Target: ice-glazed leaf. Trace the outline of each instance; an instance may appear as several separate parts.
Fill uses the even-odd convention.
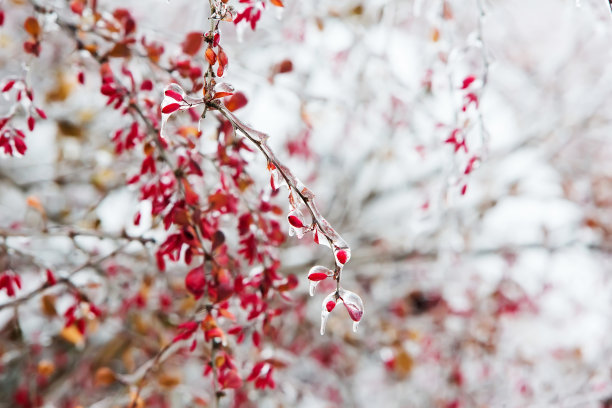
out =
[[[312,281],[320,281],[333,276],[333,271],[323,266],[318,265],[311,268],[308,274],[308,279]]]
[[[363,302],[359,295],[347,290],[341,288],[339,292],[340,297],[344,304],[347,310],[350,317],[355,323],[359,323],[363,317],[364,311],[364,307]],[[353,330],[356,331],[357,325],[353,324]]]
[[[349,260],[351,255],[350,250],[349,248],[337,248],[335,251],[335,255],[336,261],[339,266],[343,266]]]

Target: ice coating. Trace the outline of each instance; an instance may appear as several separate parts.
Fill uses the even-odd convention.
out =
[[[330,249],[330,245],[328,240],[325,235],[324,235],[320,232],[319,231],[317,226],[313,230],[313,238],[314,242],[320,245],[326,246]]]
[[[348,245],[321,214],[315,202],[315,196],[292,172],[289,168],[280,163],[275,154],[267,143],[269,136],[250,127],[240,120],[231,112],[221,105],[217,105],[224,116],[232,122],[235,127],[239,130],[261,150],[267,158],[269,163],[273,165],[273,169],[279,171],[283,179],[291,186],[295,189],[295,193],[297,193],[308,208],[310,212],[314,222],[322,233],[328,238],[336,248],[343,249],[349,249]]]
[[[233,86],[227,83],[223,82],[222,83],[218,83],[215,87],[215,91],[220,92],[224,92],[233,93],[235,90]]]

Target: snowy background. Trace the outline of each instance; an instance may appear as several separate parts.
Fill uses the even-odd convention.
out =
[[[283,10],[268,6],[256,31],[231,24],[221,27],[230,63],[225,79],[247,95],[249,102],[239,116],[271,136],[270,143],[291,169],[316,193],[322,212],[353,248],[343,278],[344,286],[362,295],[367,311],[356,334],[344,312],[331,315],[324,338],[317,333],[323,289],[309,299],[306,274],[311,265],[324,259],[324,250],[291,237],[280,250],[284,273],[297,273],[301,282],[295,294],[297,319],[286,318],[281,348],[266,352],[287,362],[287,367],[276,372],[277,390],[250,394],[256,406],[357,407],[377,405],[391,407],[600,407],[612,396],[612,291],[610,255],[612,248],[612,118],[608,104],[612,90],[612,18],[606,1],[519,0],[421,1],[287,1]],[[118,234],[122,231],[154,237],[147,219],[137,228],[131,223],[138,204],[136,191],[121,185],[120,175],[131,163],[115,158],[104,146],[113,127],[112,116],[97,117],[105,98],[76,90],[63,102],[44,101],[51,120],[39,123],[25,158],[0,159],[0,227],[19,221],[37,229],[41,216],[25,203],[28,196],[39,196],[51,217],[72,208],[71,221],[84,228],[98,222],[103,233]],[[207,20],[207,6],[202,1],[127,2],[145,33],[178,48],[186,32],[198,30]],[[70,50],[46,50],[54,74],[38,61],[8,60],[21,45],[6,28],[19,21],[6,20],[0,51],[1,75],[13,75],[27,62],[34,87],[50,92],[62,76],[76,71],[51,53],[70,54]],[[66,257],[82,263],[69,240],[12,237],[6,241],[54,265]],[[174,367],[185,372],[184,383],[170,391],[172,407],[189,406],[189,396],[201,389],[201,362],[191,361]],[[22,310],[26,336],[49,336],[62,325],[45,322],[34,306]],[[265,187],[268,175],[263,158],[252,155],[249,170]],[[102,345],[119,330],[120,323],[111,321],[91,341]],[[83,142],[58,123],[69,118],[92,137]],[[101,279],[92,271],[74,276],[75,282],[92,285]],[[467,151],[446,141],[456,128],[465,139]],[[33,272],[20,294],[38,286],[45,277]],[[81,246],[109,252],[103,241],[82,239]],[[96,183],[115,186],[99,203]],[[289,58],[293,71],[277,75],[275,66]],[[0,326],[9,324],[13,310],[0,310]],[[479,99],[463,109],[470,91]],[[286,209],[284,193],[275,201]],[[462,85],[469,76],[475,79],[465,90]],[[0,292],[0,304],[10,300]],[[99,83],[86,83],[93,91]],[[142,249],[135,243],[132,254]]]

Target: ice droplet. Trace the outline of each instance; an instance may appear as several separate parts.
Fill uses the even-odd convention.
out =
[[[321,323],[320,334],[323,335],[325,334],[325,330],[326,324],[329,314],[330,313],[325,310],[323,310],[321,314]]]
[[[354,321],[353,324],[353,332],[356,332],[358,328],[359,324],[359,321]]]

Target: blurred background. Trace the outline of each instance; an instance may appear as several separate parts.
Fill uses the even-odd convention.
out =
[[[267,5],[255,31],[246,24],[220,26],[230,64],[224,79],[247,96],[249,103],[236,114],[255,128],[268,133],[276,154],[316,195],[321,212],[351,246],[352,256],[343,273],[343,286],[361,295],[366,313],[355,334],[344,310],[331,313],[324,337],[319,334],[321,302],[334,285],[321,284],[312,298],[308,296],[307,270],[313,265],[328,262],[328,252],[307,239],[288,238],[278,250],[282,274],[296,273],[300,281],[278,322],[280,334],[260,354],[279,361],[275,389],[246,391],[243,402],[223,398],[220,406],[300,407],[612,407],[612,283],[610,278],[612,242],[612,116],[607,103],[612,92],[612,19],[608,2],[591,0],[448,0],[286,1],[284,9]],[[49,32],[39,59],[23,55],[23,20],[32,10],[26,1],[0,2],[7,16],[0,32],[0,78],[26,74],[50,120],[37,122],[24,157],[0,157],[0,268],[19,269],[24,284],[17,298],[38,287],[45,278],[40,268],[71,269],[90,259],[121,250],[102,274],[87,266],[72,281],[111,310],[139,290],[156,263],[146,242],[111,239],[122,234],[160,240],[164,232],[145,214],[139,226],[133,224],[134,213],[147,205],[138,201],[138,191],[124,182],[134,165],[133,157],[115,155],[110,139],[121,116],[106,109],[98,78],[77,85],[78,72],[93,73],[99,68],[63,41],[52,15],[43,25]],[[116,341],[126,325],[136,332],[156,326],[154,305],[146,313],[119,315],[103,320],[85,343],[63,332],[60,316],[72,303],[69,295],[58,293],[33,297],[17,308],[0,306],[0,406],[20,406],[12,398],[30,369],[39,370],[42,356],[58,367],[58,349],[69,362],[46,377],[45,406],[126,406],[124,388],[92,388],[92,392],[75,392],[75,384],[92,383],[92,366],[111,365],[128,374],[150,355],[139,341]],[[183,0],[99,1],[99,8],[127,7],[138,22],[138,30],[176,54],[187,32],[205,30],[208,24],[209,3]],[[148,401],[146,406],[204,406],[211,398],[202,381],[202,362],[186,353],[170,358],[164,365],[178,383],[166,379],[163,402]],[[245,156],[257,189],[269,195],[265,160],[255,153]],[[216,152],[216,124],[203,121],[202,153]],[[253,349],[236,347],[235,354],[248,363],[238,369],[248,376]],[[182,285],[185,269],[167,273],[166,285]],[[285,210],[288,206],[284,191],[270,199]],[[135,71],[149,69],[135,58],[129,62]],[[71,229],[97,232],[75,237],[65,232]],[[45,6],[63,9],[65,1],[48,1]],[[12,106],[7,97],[0,105],[2,116]],[[112,285],[105,280],[113,267],[117,277]],[[1,291],[0,305],[13,301]],[[149,285],[153,294],[165,283]],[[154,84],[160,94],[166,82]]]

